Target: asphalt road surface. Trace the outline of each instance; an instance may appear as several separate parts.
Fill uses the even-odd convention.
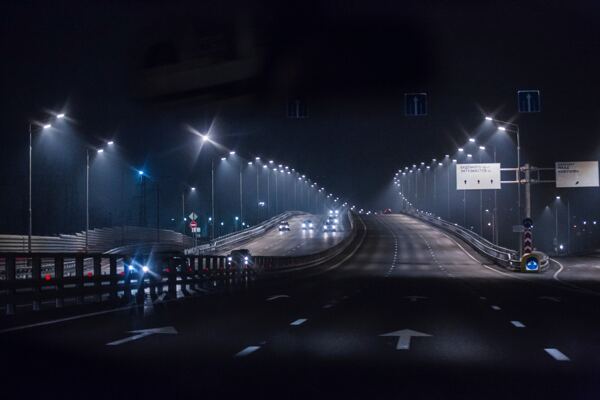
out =
[[[62,318],[66,312],[76,318],[19,328],[26,320],[12,321],[15,330],[0,330],[0,343],[3,349],[1,381],[3,389],[29,397],[35,394],[48,398],[82,397],[127,398],[296,398],[435,399],[458,398],[597,399],[600,392],[600,284],[589,279],[584,287],[561,277],[567,267],[553,266],[551,271],[535,276],[506,273],[472,254],[463,244],[432,227],[405,215],[365,216],[366,238],[356,253],[338,267],[324,274],[244,292],[147,305],[78,318],[75,311],[64,310],[47,318]]]
[[[250,250],[251,254],[261,256],[298,256],[317,253],[325,250],[333,246],[343,239],[347,233],[342,220],[340,232],[323,232],[323,223],[327,220],[325,216],[320,215],[302,214],[304,215],[295,216],[287,220],[290,226],[290,231],[279,231],[277,226],[262,235],[248,242],[234,246],[233,248],[246,248]],[[314,225],[314,229],[302,229],[302,222],[306,220],[311,220]],[[212,254],[221,255],[227,255],[230,251],[232,247],[226,247]]]

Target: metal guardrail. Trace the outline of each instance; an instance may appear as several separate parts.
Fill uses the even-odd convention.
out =
[[[123,226],[119,227],[90,229],[88,237],[88,252],[104,252],[114,248],[130,244],[138,244],[142,242],[158,242],[168,244],[181,249],[193,246],[193,238],[171,230],[130,226]],[[72,234],[63,234],[52,236],[32,236],[32,251],[38,253],[57,252],[55,253],[81,252],[85,251],[85,231]],[[28,252],[28,235],[20,235],[0,234],[0,252]]]
[[[350,234],[335,245],[323,251],[309,255],[299,256],[279,256],[255,257],[255,259],[262,268],[262,273],[272,274],[298,269],[303,269],[326,263],[335,258],[351,247],[354,247],[361,239],[361,235],[366,228],[363,224],[356,224],[356,215],[349,211],[347,215],[351,229]]]
[[[354,220],[355,216],[349,213],[350,225],[354,227],[349,235],[330,249],[310,255],[295,257],[253,257],[254,265],[250,268],[237,268],[227,265],[227,257],[208,255],[185,255],[185,268],[177,268],[172,257],[165,260],[160,271],[153,270],[143,273],[139,266],[130,271],[129,266],[136,264],[134,257],[114,254],[92,253],[30,253],[0,252],[0,305],[4,305],[6,314],[14,314],[19,306],[30,305],[33,310],[40,310],[45,302],[54,302],[56,307],[63,307],[67,298],[79,304],[89,301],[97,302],[105,300],[128,304],[134,296],[137,303],[144,302],[147,290],[151,296],[165,294],[177,298],[178,287],[183,292],[211,291],[248,286],[259,280],[290,272],[303,270],[321,265],[343,254],[348,248],[356,246],[364,235],[358,235],[361,230]]]
[[[199,255],[205,252],[210,252],[215,251],[222,247],[246,241],[254,238],[263,234],[276,226],[282,221],[302,213],[298,211],[292,211],[280,214],[255,226],[217,238],[209,243],[187,249],[184,251],[186,255]]]
[[[480,254],[491,260],[496,264],[513,271],[521,271],[521,266],[518,251],[500,246],[493,243],[472,231],[465,228],[455,223],[451,223],[424,211],[411,211],[406,214],[427,222],[452,234],[458,237],[464,241]],[[540,269],[543,270],[549,266],[549,259],[545,254],[537,252],[542,255]]]

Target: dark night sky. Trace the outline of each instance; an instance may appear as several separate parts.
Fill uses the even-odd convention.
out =
[[[600,118],[598,97],[600,62],[600,7],[594,1],[509,1],[479,2],[430,0],[410,2],[307,1],[290,3],[277,1],[223,2],[96,1],[65,2],[7,1],[0,6],[0,86],[2,90],[0,128],[4,140],[0,151],[0,205],[18,211],[24,195],[26,188],[19,183],[26,174],[26,129],[29,118],[43,118],[45,109],[63,109],[74,118],[73,130],[88,143],[97,144],[98,138],[117,137],[127,161],[132,165],[148,164],[160,176],[176,176],[182,182],[196,179],[193,137],[183,126],[188,123],[203,131],[215,118],[215,138],[227,146],[250,156],[258,154],[290,163],[338,194],[368,207],[387,187],[396,168],[450,152],[481,123],[481,112],[495,112],[499,119],[516,119],[521,125],[524,152],[530,160],[539,164],[568,159],[598,159]],[[202,37],[218,37],[219,54],[230,57],[231,49],[250,36],[264,64],[250,82],[206,94],[182,91],[165,99],[141,94],[140,84],[151,66],[184,63],[198,57]],[[409,119],[403,115],[403,93],[421,90],[429,94],[429,116]],[[533,115],[517,115],[516,94],[517,89],[541,89],[543,113]],[[306,98],[310,118],[298,120],[285,118],[286,101],[289,96]],[[14,226],[2,219],[3,229]]]

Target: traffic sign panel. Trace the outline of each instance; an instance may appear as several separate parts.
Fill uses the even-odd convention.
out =
[[[500,163],[480,163],[476,164],[456,164],[457,184],[457,190],[476,190],[499,189],[501,188],[500,170]]]
[[[405,116],[423,116],[427,115],[427,93],[405,93]]]
[[[517,92],[518,96],[518,106],[519,112],[524,113],[536,113],[541,111],[540,90],[520,90]]]
[[[191,222],[190,220],[189,226],[192,230],[193,229],[197,227],[197,222],[193,220]]]
[[[598,161],[583,161],[581,162],[556,162],[555,166],[556,180],[556,187],[599,187],[599,178]]]
[[[195,221],[198,217],[198,215],[193,212],[192,211],[189,215],[189,219],[193,221]]]

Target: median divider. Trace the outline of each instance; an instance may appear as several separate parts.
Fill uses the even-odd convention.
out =
[[[256,226],[250,227],[243,230],[219,237],[208,243],[190,248],[187,249],[183,252],[187,255],[199,255],[206,253],[218,251],[227,246],[237,245],[262,235],[269,230],[277,226],[281,222],[297,215],[301,215],[302,213],[298,211],[291,211],[280,214],[269,219]]]
[[[96,253],[38,253],[0,252],[0,305],[8,315],[16,314],[17,309],[37,311],[50,308],[60,308],[68,305],[105,302],[117,305],[133,303],[143,304],[149,296],[152,300],[168,298],[175,299],[184,296],[216,293],[248,288],[262,280],[291,277],[290,273],[311,270],[315,272],[324,272],[338,265],[353,254],[364,239],[366,229],[361,219],[350,212],[347,216],[352,231],[347,237],[327,250],[310,255],[294,257],[253,257],[252,264],[247,266],[231,266],[226,256],[204,255],[177,255],[169,256],[150,266],[143,266],[136,262],[136,255]]]

